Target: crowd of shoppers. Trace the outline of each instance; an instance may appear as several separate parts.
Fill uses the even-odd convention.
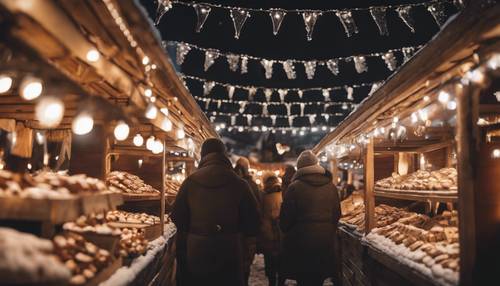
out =
[[[334,276],[335,269],[334,250],[336,228],[340,215],[340,207],[339,198],[330,173],[319,165],[317,157],[310,151],[305,151],[300,154],[296,166],[286,166],[284,177],[278,178],[274,173],[264,174],[262,191],[254,182],[249,172],[249,161],[245,158],[240,158],[233,169],[224,145],[219,139],[207,139],[202,146],[201,161],[197,170],[186,179],[180,189],[173,207],[171,217],[178,230],[177,241],[178,285],[222,285],[233,286],[248,285],[248,277],[255,252],[263,253],[265,262],[265,272],[271,286],[283,285],[286,279],[296,280],[300,286],[311,286],[322,285],[326,278]]]

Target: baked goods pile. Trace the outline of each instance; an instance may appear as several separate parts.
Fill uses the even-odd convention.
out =
[[[74,195],[84,194],[105,193],[114,191],[108,187],[101,180],[81,174],[77,175],[69,175],[50,172],[42,172],[35,175],[14,173],[9,171],[0,170],[0,197],[14,197],[43,199],[41,198],[58,199],[70,198]]]
[[[417,224],[412,224],[410,217],[401,219],[395,223],[382,227],[373,229],[366,237],[365,240],[385,252],[399,259],[404,263],[423,272],[425,274],[436,279],[443,285],[456,285],[458,282],[459,264],[458,221],[458,216],[456,211],[446,211],[441,215]]]
[[[28,285],[37,284],[64,285],[70,279],[71,275],[70,271],[59,260],[54,253],[54,248],[51,240],[40,239],[33,235],[19,232],[15,230],[7,228],[0,228],[0,273],[1,281],[7,283],[14,285]]]
[[[120,255],[123,257],[133,257],[138,256],[143,254],[147,251],[148,247],[148,241],[149,240],[145,239],[144,233],[141,229],[133,228],[122,228],[121,231],[122,233],[120,243],[119,242],[120,248]]]
[[[94,233],[106,235],[121,235],[120,229],[110,226],[107,219],[105,214],[101,213],[97,214],[82,215],[73,222],[68,222],[63,225],[63,229],[66,230],[78,233]]]
[[[70,280],[70,284],[75,285],[82,285],[94,278],[98,273],[112,263],[112,256],[107,250],[98,248],[96,245],[87,241],[80,235],[73,233],[65,233],[67,234],[55,236],[53,240],[55,252],[61,261],[65,264],[66,268],[70,270],[72,276]]]
[[[391,177],[380,180],[376,182],[376,187],[388,189],[407,190],[457,190],[457,172],[455,168],[445,168],[435,171],[427,171],[419,170],[411,174],[405,175],[400,175],[393,173]]]
[[[181,185],[179,182],[172,180],[166,180],[165,184],[166,186],[166,193],[172,195],[177,195],[178,192]]]
[[[109,173],[106,179],[106,184],[113,187],[118,188],[121,192],[126,194],[147,195],[159,195],[160,192],[144,182],[142,179],[135,175],[126,172],[120,171],[114,171]]]
[[[135,223],[140,224],[145,224],[152,225],[160,223],[160,218],[156,216],[143,213],[134,213],[117,210],[109,211],[106,215],[106,220],[109,222]]]

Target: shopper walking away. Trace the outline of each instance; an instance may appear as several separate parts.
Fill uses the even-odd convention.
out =
[[[197,170],[185,180],[181,186],[172,210],[171,217],[177,228],[178,233],[177,248],[177,255],[179,268],[178,277],[178,284],[183,286],[198,285],[210,285],[239,286],[244,285],[242,236],[257,236],[260,226],[260,217],[256,201],[247,182],[237,176],[227,156],[224,144],[219,139],[208,139],[203,143],[201,151],[201,161]]]
[[[282,281],[281,277],[278,277],[279,269],[279,257],[281,250],[281,232],[279,228],[279,217],[282,200],[281,186],[278,178],[272,173],[264,176],[264,193],[262,203],[262,222],[260,235],[260,239],[259,239],[264,256],[265,264],[265,274],[269,281],[269,285],[275,286],[277,281],[279,286],[283,285],[284,280]]]
[[[301,153],[297,161],[297,171],[284,198],[280,216],[280,228],[284,232],[282,270],[285,276],[296,280],[300,286],[309,286],[322,285],[325,279],[332,276],[335,270],[334,251],[335,235],[338,221],[340,217],[340,205],[337,191],[332,182],[332,175],[318,164],[318,159],[311,151],[307,150]]]
[[[253,179],[249,172],[250,163],[246,157],[240,157],[237,161],[234,170],[238,176],[239,176],[248,183],[255,198],[260,210],[262,194]],[[243,245],[244,249],[243,253],[244,275],[245,285],[248,285],[248,281],[250,273],[250,269],[257,251],[257,241],[256,237],[243,237]]]
[[[296,171],[294,166],[290,165],[286,165],[284,175],[283,173],[282,180],[282,191],[283,197],[284,197],[288,188],[288,187],[292,181],[294,174],[295,176]]]

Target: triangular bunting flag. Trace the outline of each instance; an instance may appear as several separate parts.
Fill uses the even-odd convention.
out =
[[[291,60],[287,60],[287,61],[282,62],[282,65],[284,70],[286,74],[288,79],[294,79],[296,78],[296,74],[294,66],[294,64]]]
[[[273,34],[276,36],[280,28],[282,22],[286,14],[287,13],[283,10],[275,9],[271,9],[269,13],[272,21],[273,27]]]
[[[236,72],[238,69],[240,56],[235,54],[229,54],[226,56],[230,71]]]
[[[177,45],[176,56],[176,61],[177,65],[181,66],[183,63],[187,54],[188,54],[192,47],[184,43],[180,43]]]
[[[241,59],[241,74],[246,74],[248,71],[248,66],[247,68],[248,61],[248,57],[244,56],[242,56]]]
[[[215,61],[219,56],[219,55],[217,52],[208,50],[205,53],[204,70],[205,71],[206,71],[212,66]]]
[[[161,19],[164,15],[167,12],[172,8],[172,4],[170,0],[160,0],[156,1],[158,2],[156,13],[155,25],[157,25],[160,23]]]
[[[412,7],[410,6],[404,6],[396,9],[396,12],[397,10],[399,16],[406,25],[408,26],[412,33],[415,33],[414,22],[413,18],[411,16],[411,11]]]
[[[235,87],[231,85],[229,86],[227,86],[227,90],[229,99],[232,100],[233,98],[234,93],[235,91]]]
[[[370,13],[378,28],[379,32],[380,35],[387,36],[389,35],[388,26],[387,28],[386,11],[386,7],[374,7],[370,9]]]
[[[351,37],[353,34],[357,34],[359,32],[354,20],[351,11],[340,11],[336,12],[336,14],[339,18],[344,28],[347,37]]]
[[[261,63],[265,70],[265,75],[266,79],[270,79],[272,76],[273,72],[273,68],[274,60],[261,59]]]
[[[331,74],[337,75],[339,74],[339,70],[338,61],[337,59],[332,59],[327,61],[327,65],[328,69],[333,73]]]
[[[193,7],[194,8],[197,15],[197,21],[195,29],[196,32],[199,33],[203,27],[205,22],[207,19],[211,10],[211,7],[207,5],[199,4],[194,4]]]
[[[307,40],[310,41],[312,40],[312,36],[314,29],[314,27],[318,17],[321,15],[321,12],[315,11],[309,11],[307,12],[303,12],[302,14],[304,21],[307,34]]]
[[[306,75],[308,79],[313,79],[315,74],[316,65],[316,61],[306,61],[305,63],[304,61],[304,66]]]
[[[241,30],[247,19],[250,15],[249,11],[244,9],[239,8],[237,9],[231,9],[230,14],[231,17],[233,21],[235,33],[234,34],[234,38],[239,39],[240,34]]]
[[[427,9],[431,14],[439,27],[443,26],[446,20],[446,15],[444,11],[444,7],[443,7],[442,3],[435,3],[427,7]]]
[[[209,95],[214,86],[215,86],[215,82],[210,81],[206,81],[205,83],[204,81],[203,88],[203,92],[204,96],[205,96]]]

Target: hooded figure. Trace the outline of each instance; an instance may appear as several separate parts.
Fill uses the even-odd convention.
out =
[[[224,144],[219,139],[208,139],[203,143],[201,151],[201,161],[197,170],[186,179],[181,186],[172,209],[171,217],[177,228],[178,233],[177,248],[177,255],[179,268],[178,281],[179,285],[218,285],[239,286],[244,285],[242,236],[256,236],[260,226],[260,217],[256,201],[247,182],[243,180],[233,171],[231,163],[227,157]]]
[[[294,175],[295,175],[296,171],[294,166],[290,165],[286,165],[284,173],[282,177],[282,181],[283,197],[284,197],[288,188],[288,187],[291,183]]]
[[[301,153],[297,161],[297,171],[287,191],[281,208],[280,221],[280,229],[284,232],[283,249],[282,270],[285,277],[297,280],[299,285],[306,285],[310,286],[321,285],[326,278],[333,276],[336,269],[334,262],[335,237],[337,225],[341,213],[338,194],[332,182],[332,175],[318,164],[318,159],[311,151],[307,150]]]
[[[234,170],[238,176],[239,176],[248,183],[255,198],[257,202],[259,210],[261,205],[261,198],[262,196],[258,186],[257,186],[249,172],[250,163],[246,157],[240,157],[237,161]],[[244,267],[245,285],[248,285],[248,281],[250,273],[250,268],[253,262],[255,254],[257,251],[257,241],[256,237],[249,237],[244,240],[244,258],[243,256]]]

